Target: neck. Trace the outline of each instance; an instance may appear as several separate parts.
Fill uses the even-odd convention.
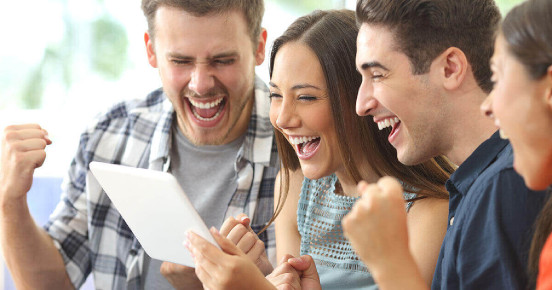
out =
[[[346,171],[344,167],[335,172],[335,173],[343,191],[341,194],[348,196],[354,197],[359,196],[357,189],[357,183]],[[373,183],[377,182],[380,176],[376,175],[373,170],[370,166],[367,165],[363,168],[359,168],[362,179],[363,180],[369,183]]]
[[[455,164],[459,166],[476,150],[479,145],[492,136],[497,129],[492,119],[485,116],[480,112],[480,106],[486,95],[482,92],[477,93],[465,94],[456,98],[459,102],[455,103],[449,112],[451,117],[449,119],[451,125],[449,129],[450,135],[446,137],[452,142],[444,155]]]

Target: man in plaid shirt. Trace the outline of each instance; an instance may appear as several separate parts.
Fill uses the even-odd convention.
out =
[[[201,287],[193,269],[148,257],[124,221],[88,170],[91,160],[171,172],[175,175],[208,225],[219,227],[225,219],[245,212],[251,219],[251,226],[256,232],[264,227],[272,215],[274,179],[279,167],[272,130],[268,117],[269,101],[267,87],[255,76],[254,68],[265,60],[266,32],[260,25],[264,11],[263,0],[142,0],[142,8],[148,22],[148,30],[144,37],[149,63],[159,71],[163,87],[149,94],[145,100],[125,102],[117,105],[98,117],[81,136],[79,148],[63,184],[62,199],[45,227],[38,227],[30,216],[26,201],[26,194],[30,188],[34,169],[44,163],[46,146],[51,143],[46,131],[38,125],[19,125],[6,128],[2,137],[2,154],[0,166],[0,228],[4,256],[18,288],[78,289],[90,273],[94,274],[95,287],[99,289],[160,289]],[[275,252],[274,231],[272,226],[260,236],[266,251],[261,258],[274,262]]]

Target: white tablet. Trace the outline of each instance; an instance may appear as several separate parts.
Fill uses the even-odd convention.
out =
[[[190,230],[198,234],[218,247],[207,227],[178,183],[175,177],[168,173],[150,170],[97,162],[91,162],[89,168],[144,249],[149,256],[156,259],[194,267],[193,259],[183,242],[186,238],[186,232]]]

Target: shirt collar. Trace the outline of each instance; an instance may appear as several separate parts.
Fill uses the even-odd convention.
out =
[[[509,144],[508,140],[501,139],[497,130],[489,139],[488,139],[479,146],[461,165],[451,176],[447,183],[451,183],[455,186],[459,193],[463,195],[468,192],[469,189],[482,172],[496,159],[498,154]]]

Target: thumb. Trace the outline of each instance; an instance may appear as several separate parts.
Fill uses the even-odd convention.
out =
[[[225,237],[222,236],[216,228],[212,227],[211,226],[210,231],[213,237],[217,243],[225,253],[232,255],[239,255],[237,256],[244,255],[244,254],[234,243]]]
[[[303,255],[302,257],[289,259],[288,261],[295,269],[299,271],[303,271],[302,278],[312,279],[318,281],[319,281],[319,277],[317,271],[316,266],[313,259],[310,255]]]

